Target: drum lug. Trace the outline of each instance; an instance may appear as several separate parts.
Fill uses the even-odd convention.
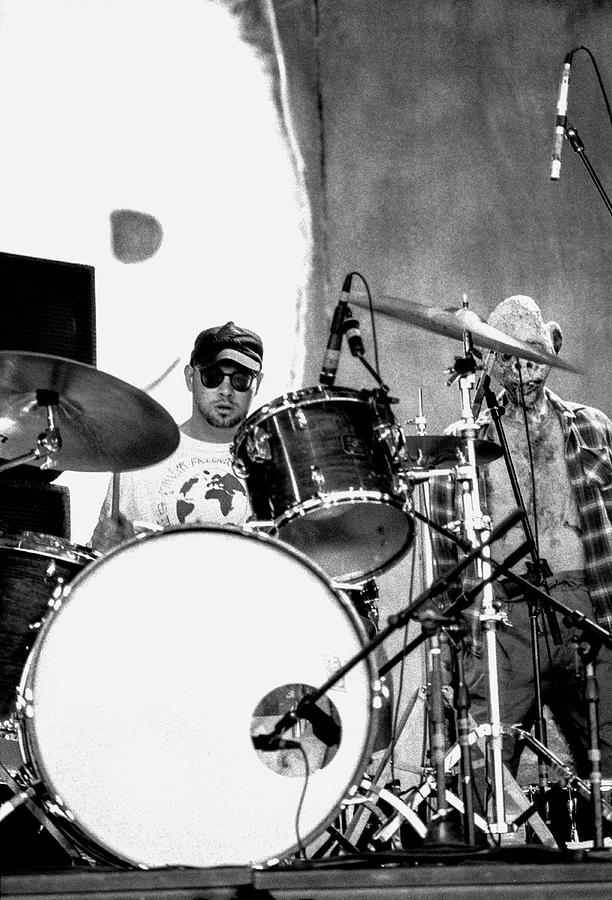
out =
[[[400,472],[393,475],[393,491],[396,495],[406,499],[411,492],[411,487],[410,480],[404,475],[406,474]]]
[[[308,426],[308,421],[305,412],[300,408],[292,410],[293,423],[296,430],[305,430]]]
[[[311,465],[311,479],[320,494],[325,492],[325,477],[317,466]]]
[[[54,584],[47,604],[49,608],[57,611],[61,605],[65,589],[68,580],[59,571],[55,561],[51,561],[49,564],[45,573],[45,582]],[[29,626],[35,629],[40,627],[41,621]]]
[[[257,425],[248,436],[246,442],[246,448],[249,459],[253,462],[264,462],[272,459],[272,454],[269,442],[269,434],[262,428]]]
[[[33,692],[30,687],[25,687],[23,692],[18,687],[17,692],[17,698],[15,707],[16,713],[18,719],[29,718],[33,718],[34,712],[33,702],[34,698]]]

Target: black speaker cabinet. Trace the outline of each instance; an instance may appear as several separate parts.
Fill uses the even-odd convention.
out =
[[[91,365],[96,365],[95,271],[92,266],[12,254],[1,252],[0,260],[0,350],[26,351],[63,357]]]

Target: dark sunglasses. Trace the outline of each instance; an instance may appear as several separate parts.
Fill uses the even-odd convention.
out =
[[[255,377],[254,373],[243,371],[235,371],[228,373],[217,367],[204,369],[200,368],[199,373],[201,382],[204,387],[213,389],[219,387],[225,378],[229,377],[232,388],[238,392],[246,392],[251,386]]]

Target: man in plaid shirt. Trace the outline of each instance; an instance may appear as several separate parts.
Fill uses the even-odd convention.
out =
[[[612,631],[612,422],[600,410],[562,400],[544,386],[551,367],[498,353],[490,376],[504,388],[498,400],[504,407],[502,423],[540,559],[545,560],[552,574],[546,579],[550,594],[572,610],[576,609]],[[495,581],[495,595],[507,612],[509,625],[498,625],[497,652],[501,722],[506,725],[519,724],[529,731],[536,716],[529,609],[524,597],[511,578]],[[576,641],[580,631],[559,621],[562,643],[554,645],[542,619],[544,634],[540,646],[543,702],[549,707],[572,752],[579,776],[586,777],[591,769],[587,753],[587,709],[582,686],[583,667]],[[536,302],[520,294],[501,302],[487,319],[490,325],[533,346],[538,352],[559,353],[562,341],[561,329],[555,322],[544,323]],[[478,722],[487,722],[486,679],[479,626],[480,596],[466,614],[473,624],[465,655],[466,679],[471,699],[471,713]],[[503,456],[480,472],[481,507],[496,527],[516,506]],[[602,646],[597,656],[596,670],[599,687],[600,746],[603,776],[612,777],[612,651]],[[433,479],[430,514],[435,522],[444,525],[462,520],[459,488],[450,480]],[[499,563],[525,540],[524,530],[519,523],[492,545],[491,556]],[[434,532],[434,559],[440,575],[458,560],[457,545]],[[504,759],[512,774],[517,773],[522,746],[509,735],[504,738]],[[488,410],[478,418],[479,437],[497,439]],[[520,575],[526,575],[524,559],[513,568]]]

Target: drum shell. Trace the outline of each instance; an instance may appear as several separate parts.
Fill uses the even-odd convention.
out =
[[[294,819],[303,779],[279,776],[261,763],[250,739],[251,714],[267,690],[282,683],[322,681],[334,649],[341,660],[363,646],[363,630],[349,603],[311,562],[273,539],[232,528],[176,528],[122,545],[71,583],[60,610],[40,630],[22,677],[18,724],[22,749],[30,771],[41,780],[48,810],[58,812],[58,825],[97,859],[138,866],[244,864],[294,852]],[[327,767],[312,773],[305,804],[304,841],[308,842],[330,821],[346,792],[358,784],[372,748],[375,726],[372,664],[368,659],[345,678],[338,693],[330,692],[343,724],[343,744]],[[237,588],[229,570],[224,597],[217,592],[224,579],[197,580],[204,563],[219,568],[226,547],[239,563],[233,570],[244,574]],[[124,579],[137,571],[143,582],[130,592]],[[257,567],[273,577],[274,589],[253,574]],[[304,592],[312,592],[310,610],[304,606]],[[231,634],[237,635],[236,647],[227,643]],[[237,595],[250,584],[249,596]],[[320,618],[304,625],[309,614]]]
[[[13,709],[16,689],[30,649],[43,619],[50,614],[57,598],[54,594],[97,556],[95,552],[52,535],[26,531],[13,534],[0,533],[0,721],[9,717]]]
[[[324,569],[331,578],[347,581],[359,581],[385,570],[406,552],[412,542],[414,531],[412,520],[406,510],[406,498],[398,485],[388,444],[382,435],[384,426],[371,395],[346,388],[332,389],[318,387],[287,394],[248,417],[236,436],[232,450],[237,467],[245,477],[255,520],[274,523],[279,538],[305,553]]]

